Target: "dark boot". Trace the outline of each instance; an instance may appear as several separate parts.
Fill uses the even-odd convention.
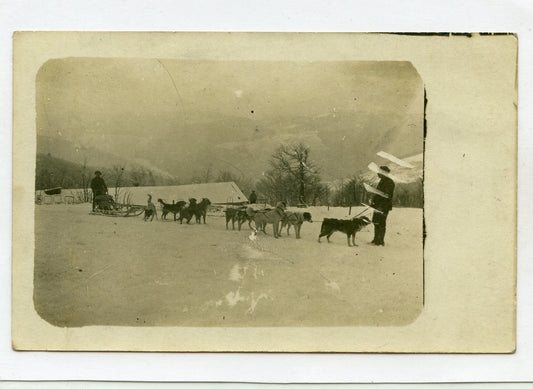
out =
[[[386,232],[386,228],[387,227],[384,226],[380,227],[379,236],[379,237],[377,241],[377,245],[385,246],[384,240],[385,232]]]
[[[377,244],[379,235],[379,226],[378,224],[374,224],[374,237],[370,244]]]
[[[380,224],[376,224],[375,226],[375,230],[374,239],[372,242],[374,244],[379,246],[382,242],[382,227]]]

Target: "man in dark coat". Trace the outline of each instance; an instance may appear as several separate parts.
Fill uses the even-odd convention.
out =
[[[382,174],[378,173],[380,180],[377,186],[377,190],[384,193],[388,197],[385,197],[375,194],[372,201],[372,207],[381,212],[374,211],[372,221],[374,225],[374,238],[371,243],[380,246],[378,245],[384,246],[384,238],[386,230],[386,221],[389,211],[392,210],[392,201],[395,185],[392,179]],[[381,166],[380,169],[385,172],[389,173],[390,169],[386,166]]]
[[[93,194],[93,201],[92,208],[93,212],[95,211],[96,201],[95,201],[97,196],[106,194],[108,193],[108,189],[105,183],[105,182],[101,176],[101,172],[97,170],[95,173],[95,177],[91,180],[91,187]]]
[[[249,203],[251,204],[255,204],[257,201],[257,193],[256,195],[255,190],[252,190],[252,191],[249,197]]]

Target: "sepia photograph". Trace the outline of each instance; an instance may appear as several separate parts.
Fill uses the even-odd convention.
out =
[[[19,32],[14,35],[13,311],[12,336],[15,350],[345,352],[513,352],[515,348],[516,294],[516,38],[511,34],[378,34]]]
[[[389,61],[326,62],[218,61],[184,61],[168,59],[90,58],[59,58],[45,62],[36,76],[36,158],[34,304],[39,315],[53,326],[70,327],[93,325],[147,326],[402,326],[414,320],[423,308],[423,190],[424,84],[412,63]]]

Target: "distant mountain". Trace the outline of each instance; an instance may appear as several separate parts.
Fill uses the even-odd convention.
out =
[[[89,182],[94,176],[94,170],[101,170],[108,186],[113,186],[117,179],[117,174],[121,174],[120,179],[121,186],[132,186],[163,185],[174,184],[177,182],[171,179],[167,176],[162,176],[157,173],[138,165],[132,165],[122,173],[118,170],[99,165],[92,165],[68,161],[64,159],[55,157],[51,153],[45,154],[38,153],[36,159],[35,184],[35,190],[41,190],[54,187],[71,188],[80,188],[89,187]]]
[[[55,187],[82,188],[83,184],[82,173],[83,169],[82,165],[44,154],[37,154],[36,161],[35,186],[36,190],[41,190]],[[90,168],[86,167],[86,180],[89,176]]]
[[[258,179],[269,167],[269,158],[280,145],[302,142],[310,147],[312,160],[321,168],[322,179],[326,181],[347,177],[364,170],[380,149],[401,157],[421,153],[423,145],[422,115],[400,116],[385,112],[357,112],[338,111],[314,117],[281,117],[276,121],[255,121],[249,118],[231,117],[198,112],[188,119],[196,124],[189,129],[176,128],[173,132],[161,132],[156,129],[151,133],[143,133],[127,137],[113,132],[105,133],[105,137],[94,137],[84,136],[78,140],[69,140],[64,136],[38,136],[38,149],[39,153],[48,153],[66,160],[81,163],[87,158],[87,163],[97,166],[134,165],[141,166],[169,179],[176,179],[185,183],[208,171],[215,175],[225,170],[235,175]]]
[[[337,112],[337,113],[314,118],[301,117],[282,119],[278,122],[258,123],[240,120],[232,121],[231,127],[224,128],[222,121],[205,123],[200,130],[180,137],[182,143],[175,145],[176,157],[165,164],[164,168],[179,176],[187,176],[188,171],[204,168],[210,164],[219,169],[235,170],[253,177],[260,177],[265,170],[269,169],[269,159],[273,152],[281,145],[301,142],[310,147],[312,160],[321,168],[322,179],[328,180],[350,176],[364,169],[379,150],[385,150],[401,157],[421,153],[423,145],[423,132],[421,115],[402,120],[394,115],[384,115],[367,113]]]
[[[176,177],[145,160],[139,158],[134,160],[120,155],[122,147],[118,146],[117,155],[103,150],[97,146],[82,146],[78,143],[71,142],[60,137],[37,136],[37,147],[38,155],[50,155],[62,160],[74,163],[77,167],[85,164],[99,170],[116,166],[132,168],[142,168],[150,171],[161,179],[168,181],[176,181]]]
[[[258,123],[245,119],[236,118],[220,120],[204,123],[195,131],[182,133],[173,141],[169,139],[162,142],[154,137],[149,144],[149,149],[160,150],[156,157],[162,168],[185,180],[194,172],[204,170],[211,166],[215,169],[223,170],[258,178],[269,166],[269,158],[280,145],[301,142],[309,146],[311,150],[311,157],[321,169],[323,179],[332,179],[345,177],[365,169],[378,150],[385,150],[401,157],[421,152],[423,141],[422,119],[415,117],[404,123],[394,115],[381,115],[377,121],[376,114],[360,114],[341,112],[326,116],[311,118],[302,117],[282,119],[278,122]]]

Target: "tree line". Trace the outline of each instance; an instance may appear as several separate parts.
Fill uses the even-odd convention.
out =
[[[366,182],[362,175],[355,175],[337,188],[333,188],[322,182],[320,175],[320,169],[312,160],[310,156],[310,148],[302,143],[290,145],[281,145],[272,155],[270,161],[270,168],[258,182],[256,186],[259,193],[271,204],[282,201],[291,206],[306,205],[323,205],[349,207],[371,202],[370,196],[362,185]],[[420,179],[414,182],[404,184],[400,183],[396,185],[393,201],[394,206],[423,208],[423,181]]]
[[[110,193],[118,201],[120,196],[126,194],[120,189],[126,187],[151,186],[165,186],[195,183],[218,182],[225,182],[234,181],[244,193],[250,193],[254,186],[253,180],[243,175],[238,175],[226,170],[214,171],[211,165],[204,171],[196,172],[192,180],[182,181],[176,178],[165,177],[141,166],[129,166],[118,164],[108,167],[96,167],[85,159],[83,163],[75,163],[55,157],[50,154],[44,154],[38,153],[36,159],[35,190],[43,190],[58,187],[73,189],[79,189],[79,201],[90,201],[91,197],[90,184],[96,170],[100,170],[109,188],[114,188],[114,193]]]
[[[155,173],[149,169],[137,165],[133,166],[117,165],[110,167],[96,167],[88,162],[86,158],[82,164],[68,161],[54,157],[50,154],[37,154],[36,162],[35,183],[35,190],[42,190],[57,187],[76,189],[86,189],[90,187],[90,182],[94,175],[95,170],[100,170],[105,178],[108,186],[148,186],[171,185],[177,184],[177,180]]]
[[[371,196],[364,188],[364,183],[371,184],[360,175],[356,175],[340,185],[340,186],[335,192],[330,205],[346,207],[352,205],[369,204],[371,200]],[[416,181],[405,183],[396,183],[393,198],[393,206],[398,207],[422,208],[424,195],[423,192],[423,179],[417,179]]]
[[[282,200],[289,206],[316,206],[323,205],[348,207],[370,202],[370,196],[364,188],[365,178],[361,175],[355,175],[335,188],[322,181],[320,167],[312,160],[310,148],[302,143],[282,145],[270,156],[269,167],[258,180],[253,180],[242,173],[236,174],[227,170],[215,171],[211,165],[201,171],[197,171],[190,182],[183,182],[156,174],[150,170],[139,166],[125,166],[117,165],[107,168],[100,168],[109,188],[116,188],[115,198],[119,195],[120,188],[135,186],[160,186],[193,183],[224,182],[233,181],[247,195],[255,189],[261,200],[272,205]],[[82,190],[82,201],[90,201],[90,182],[96,169],[88,165],[87,160],[81,165],[53,157],[49,154],[38,154],[35,181],[36,190],[40,190],[60,186],[64,188],[77,188]],[[393,201],[394,206],[423,208],[423,181],[420,179],[410,183],[396,185]]]

